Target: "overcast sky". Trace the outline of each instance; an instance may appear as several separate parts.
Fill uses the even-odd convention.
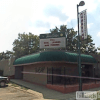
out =
[[[81,1],[79,0],[0,0],[0,52],[8,50],[12,50],[13,46],[12,43],[13,45],[14,40],[18,38],[18,33],[23,33],[23,32],[27,33],[31,32],[36,35],[38,35],[42,33],[49,33],[51,28],[52,29],[56,27],[55,26],[59,27],[61,25],[67,25],[67,28],[71,28],[73,27],[76,31],[77,29],[77,9],[76,5]],[[79,11],[81,11],[85,9],[87,9],[87,16],[88,32],[92,37],[94,44],[95,42],[96,47],[99,47],[100,45],[100,0],[84,0],[85,2],[85,6],[79,8]]]

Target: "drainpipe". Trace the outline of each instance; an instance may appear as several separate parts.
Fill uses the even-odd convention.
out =
[[[53,84],[53,66],[52,68],[52,86]]]

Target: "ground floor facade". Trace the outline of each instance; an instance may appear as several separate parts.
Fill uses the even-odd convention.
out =
[[[50,88],[64,93],[73,92],[77,91],[79,88],[78,84],[79,82],[79,69],[77,59],[78,59],[78,55],[75,53],[71,53],[59,51],[47,51],[45,52],[39,53],[32,55],[31,55],[17,59],[14,63],[15,71],[15,78],[17,79],[21,79],[25,81],[32,82],[32,83],[47,86],[45,87]],[[81,69],[82,77],[98,77],[99,79],[100,75],[99,72],[100,68],[99,68],[97,63],[95,59],[90,55],[86,55],[82,54],[81,57]],[[100,85],[96,84],[100,81],[96,82],[92,79],[90,79],[82,78],[83,91],[85,89],[93,88],[97,86],[97,87]],[[89,86],[85,85],[89,83],[90,85],[91,83],[93,84]]]
[[[47,62],[42,63],[37,63],[29,65],[17,66],[14,68],[16,69],[15,74],[15,78],[18,79],[22,79],[22,80],[36,84],[43,85],[47,87],[48,88],[53,89],[59,91],[63,93],[73,92],[79,90],[78,81],[79,83],[79,78],[77,78],[78,75],[79,75],[78,71],[78,67],[77,63],[58,62]],[[82,64],[82,76],[85,77],[94,77],[96,73],[95,72],[93,64]],[[94,87],[98,86],[100,85],[96,85],[94,80],[84,79],[82,79],[83,86],[83,90],[91,88],[96,88]],[[91,84],[92,82],[92,86],[88,86],[85,84],[89,84],[87,83]],[[74,77],[72,76],[76,76],[76,79],[75,77]],[[68,75],[70,76],[65,76]],[[96,86],[93,85],[95,84]],[[70,77],[71,75],[72,77]]]

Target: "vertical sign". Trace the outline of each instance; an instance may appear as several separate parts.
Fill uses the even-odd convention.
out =
[[[87,14],[85,9],[84,11],[80,12],[80,18],[79,16],[80,20],[80,32],[81,34],[82,40],[87,39]]]

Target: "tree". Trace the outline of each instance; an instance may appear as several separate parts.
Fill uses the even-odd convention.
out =
[[[67,29],[67,25],[61,25],[60,28],[60,30],[56,25],[55,29],[50,29],[51,34],[53,34],[59,32],[65,32],[66,34],[66,50],[68,51],[77,52],[78,48],[78,40],[77,31],[73,31],[75,30],[73,28]],[[79,49],[81,49],[81,53],[96,53],[97,49],[95,48],[95,44],[94,44],[91,36],[89,35],[88,35],[86,40],[83,41],[80,36],[80,44],[81,48]]]
[[[98,48],[97,46],[98,54],[99,56],[100,54],[100,45]]]
[[[53,34],[59,32],[65,32],[66,36],[66,50],[69,51],[76,51],[77,47],[76,48],[77,44],[76,46],[77,42],[76,36],[77,34],[76,30],[75,32],[73,28],[69,29],[67,29],[67,25],[61,25],[59,30],[57,27],[54,29],[50,29],[50,32]]]
[[[59,30],[56,26],[55,29],[50,29],[51,34],[59,32]]]
[[[98,50],[100,50],[100,47],[97,47]]]
[[[0,59],[1,61],[4,57],[4,52],[1,52],[0,55]]]
[[[27,34],[25,34],[25,32],[22,34],[19,33],[18,35],[18,39],[15,39],[13,43],[13,48],[14,54],[16,57],[17,58],[21,57],[22,56],[34,53],[38,51],[39,49],[39,36],[35,35],[31,33]]]
[[[93,44],[92,36],[91,35],[87,35],[87,39],[83,41],[81,39],[81,51],[84,53],[90,54],[89,53],[97,54],[97,50],[94,43]]]
[[[11,51],[6,50],[8,51],[4,52],[1,52],[0,55],[0,60],[4,59],[8,59],[12,56],[10,55],[13,55],[13,52]]]
[[[11,51],[7,50],[6,50],[5,54],[7,60],[8,59],[15,54]]]
[[[69,29],[67,29],[67,32],[66,37],[67,35],[66,40],[66,45],[67,43],[66,47],[67,51],[72,51],[76,52],[77,50],[77,36],[76,38],[77,33],[76,30],[75,32],[73,28]]]

